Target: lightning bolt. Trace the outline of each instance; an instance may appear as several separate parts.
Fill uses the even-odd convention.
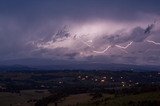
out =
[[[158,42],[153,41],[151,40],[147,40],[147,42],[157,45],[160,45],[160,43]]]
[[[85,43],[84,39],[83,41],[81,37],[79,37],[80,41],[84,44],[89,47],[91,47],[93,46],[87,43],[92,43],[92,40],[86,41]]]
[[[129,53],[124,49],[127,49],[131,44],[132,46],[133,41],[130,42],[130,43],[125,46],[115,45],[117,47],[121,50],[126,53]]]
[[[126,49],[130,46],[132,45],[133,41],[130,42],[130,43],[125,46],[115,45],[117,47],[122,49]]]
[[[91,45],[86,42],[82,40],[80,40],[82,43],[89,47],[93,47]]]
[[[108,50],[110,50],[108,49],[112,46],[110,45],[102,51],[94,51],[92,52],[99,53],[104,53]]]
[[[120,50],[126,53],[127,53],[129,52],[124,49],[120,48],[119,47]]]
[[[125,46],[115,45],[116,47],[123,51],[123,52],[128,53],[125,49],[126,49],[130,46],[132,45],[133,41],[130,42],[130,43]],[[83,38],[79,37],[81,42],[87,46],[93,48],[95,48],[91,45],[87,43],[92,43],[92,40],[86,41],[86,42],[81,39]],[[92,52],[100,54],[101,53],[106,53],[104,52],[108,51],[108,49],[112,47],[110,44],[109,46],[104,49],[105,50],[99,51],[95,51],[95,50]]]
[[[86,41],[86,42],[81,39],[83,38],[79,37],[81,42],[87,46],[93,48],[95,47],[87,43],[92,43],[94,41],[90,40]],[[112,46],[110,45],[102,51],[92,51],[95,53],[99,53],[97,54],[104,53]]]
[[[90,43],[94,42],[91,40],[86,41],[89,43]]]

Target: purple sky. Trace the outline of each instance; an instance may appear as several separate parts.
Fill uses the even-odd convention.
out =
[[[160,1],[158,0],[11,0],[1,0],[0,3],[0,59],[1,61],[14,59],[23,61],[25,59],[49,59],[60,64],[67,64],[74,61],[80,64],[84,62],[89,63],[109,64],[110,63],[130,64],[139,65],[156,65],[160,66],[160,6],[159,7]],[[17,64],[15,61],[11,64]]]

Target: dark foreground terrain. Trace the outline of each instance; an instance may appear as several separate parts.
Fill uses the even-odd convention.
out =
[[[99,70],[101,71],[94,70],[90,71],[70,70],[65,70],[63,71],[0,71],[0,106],[160,106],[160,72],[145,72],[123,71],[116,71],[118,72],[107,71]]]

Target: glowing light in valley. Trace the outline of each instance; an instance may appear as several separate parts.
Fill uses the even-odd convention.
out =
[[[102,79],[101,82],[105,82],[106,81]]]
[[[117,47],[122,49],[126,49],[130,46],[132,45],[133,41],[130,42],[130,43],[125,46],[115,45]]]
[[[106,77],[103,77],[103,79],[106,79]]]
[[[98,81],[98,79],[95,79],[95,81]]]
[[[151,40],[147,40],[147,42],[157,45],[160,45],[160,43],[158,42],[153,41]]]
[[[92,52],[99,53],[104,53],[108,50],[110,50],[108,49],[112,46],[110,44],[107,48],[102,51],[94,51]]]
[[[134,83],[137,85],[140,83],[138,82]]]

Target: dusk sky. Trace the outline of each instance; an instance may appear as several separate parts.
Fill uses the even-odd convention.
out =
[[[31,59],[31,61],[35,59],[50,60],[55,62],[50,64],[68,64],[72,65],[72,61],[78,64],[93,63],[103,64],[103,65],[112,63],[121,64],[146,65],[156,65],[160,66],[160,0],[0,0],[0,61],[4,62],[2,61],[16,60],[21,60],[22,63],[25,59]],[[12,64],[19,64],[13,61]],[[48,64],[47,62],[44,64]]]

